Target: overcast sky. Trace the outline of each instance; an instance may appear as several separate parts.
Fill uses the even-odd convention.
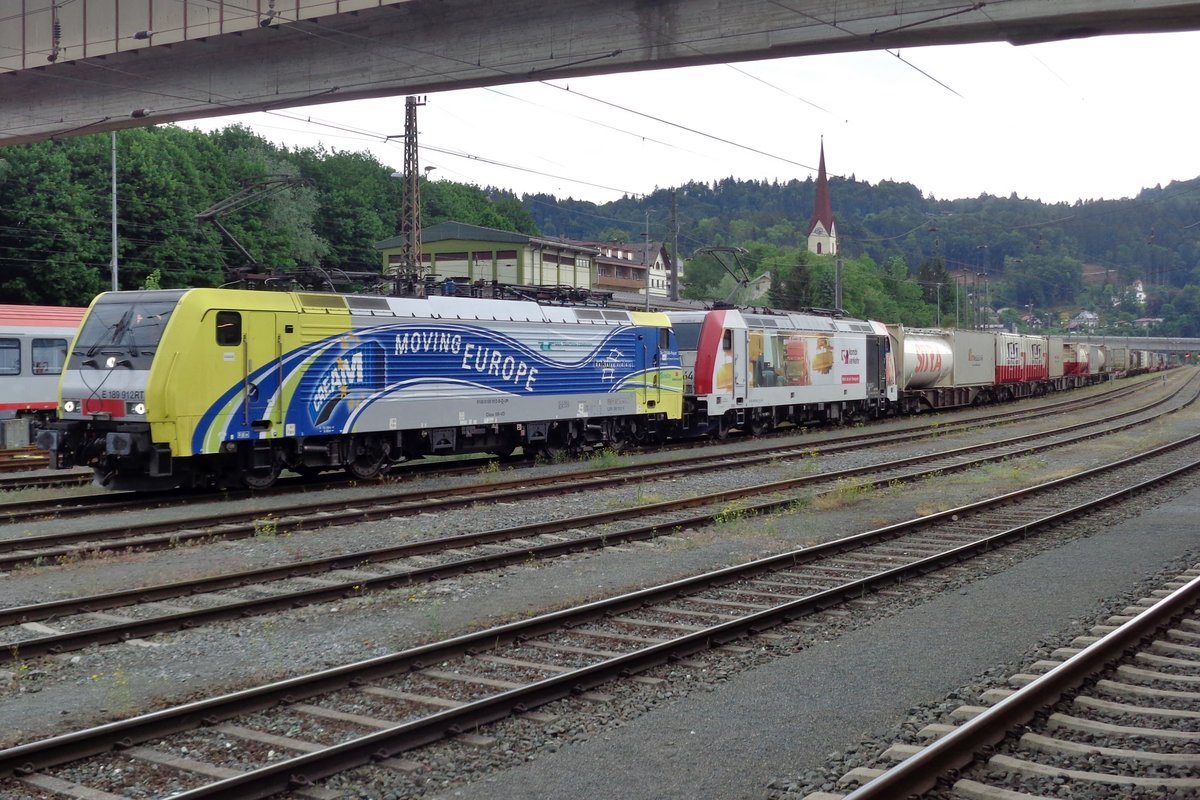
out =
[[[1051,202],[1132,197],[1143,188],[1200,176],[1200,120],[1194,83],[1200,62],[1200,33],[1097,38],[1022,47],[993,44],[854,53],[625,74],[432,94],[418,112],[421,165],[439,179],[603,202],[685,183],[726,178],[784,180],[814,177],[823,136],[828,172],[874,183],[886,180],[909,182],[939,199],[1011,194]],[[403,96],[194,122],[204,130],[240,121],[270,140],[289,145],[369,152],[399,170],[403,165],[404,100]]]

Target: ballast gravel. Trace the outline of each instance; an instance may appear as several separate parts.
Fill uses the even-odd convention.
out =
[[[790,797],[829,783],[854,763],[872,758],[872,748],[911,710],[952,704],[951,693],[966,696],[990,676],[1013,673],[1026,658],[1069,640],[1101,606],[1121,607],[1146,577],[1196,556],[1191,526],[1200,498],[1199,482],[1189,477],[1169,490],[1091,518],[1054,546],[1035,540],[912,584],[908,595],[881,597],[819,618],[815,626],[780,629],[778,636],[741,643],[749,650],[735,656],[714,652],[649,674],[666,682],[653,685],[624,682],[605,688],[608,703],[567,701],[542,710],[557,715],[551,724],[515,719],[490,727],[497,745],[480,749],[452,741],[420,751],[413,771],[378,768],[356,770],[326,782],[349,797]],[[956,476],[862,494],[839,505],[679,533],[653,544],[627,546],[249,619],[0,668],[0,709],[6,746],[233,688],[359,660],[461,632],[739,562],[969,501],[999,486],[1019,485],[1098,463],[1114,449],[1135,450],[1197,429],[1200,416],[1190,410],[1133,432],[1000,464],[984,477]],[[922,449],[913,445],[701,475],[616,489],[291,535],[283,531],[254,539],[15,571],[0,579],[0,606],[110,590],[424,537],[650,501],[783,477],[814,467],[825,470],[878,461]],[[939,436],[932,446],[994,439],[1019,426],[1002,426],[963,436]],[[265,514],[283,506],[258,499]]]

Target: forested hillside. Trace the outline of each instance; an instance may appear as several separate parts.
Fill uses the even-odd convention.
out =
[[[229,127],[213,135],[170,126],[121,131],[117,136],[118,244],[121,288],[139,288],[150,279],[163,287],[216,286],[227,280],[225,266],[242,267],[245,260],[211,223],[197,223],[196,215],[263,177],[284,175],[303,179],[303,184],[275,192],[219,219],[258,263],[284,269],[317,263],[327,270],[379,271],[380,257],[373,244],[397,234],[402,190],[389,167],[364,153],[280,148],[242,127]],[[111,148],[109,135],[77,137],[0,150],[0,303],[81,305],[110,287]],[[425,224],[454,220],[515,230],[534,231],[534,224],[515,196],[447,182],[432,182],[424,185],[422,198]]]
[[[845,266],[845,310],[915,324],[970,324],[963,310],[971,306],[1014,309],[1041,316],[1044,325],[1057,325],[1063,314],[1092,309],[1110,326],[1144,316],[1164,317],[1160,332],[1200,336],[1200,178],[1145,190],[1135,198],[1052,205],[1016,197],[937,200],[907,182],[870,184],[850,177],[829,180]],[[208,134],[170,126],[122,131],[117,135],[119,254],[121,288],[221,285],[228,267],[244,266],[244,259],[212,224],[196,222],[196,215],[265,176],[287,175],[304,181],[220,218],[258,263],[284,269],[316,263],[326,270],[378,271],[375,242],[397,234],[402,187],[389,168],[363,152],[280,147],[239,126]],[[0,150],[0,303],[84,304],[110,284],[110,137],[98,134]],[[832,304],[833,264],[806,252],[805,234],[813,205],[815,181],[767,182],[728,179],[712,184],[691,183],[678,188],[679,250],[688,263],[686,292],[695,298],[745,300],[744,280],[769,271],[773,277],[769,303],[792,307]],[[448,220],[578,240],[670,241],[671,190],[601,204],[438,181],[422,181],[423,221],[427,226]],[[1144,284],[1148,302],[1140,305],[1128,290],[1136,279]],[[711,247],[744,248],[741,254],[696,255]],[[1085,264],[1100,279],[1084,280]]]
[[[1115,323],[1149,315],[1165,317],[1163,333],[1200,336],[1200,230],[1200,177],[1142,191],[1136,198],[1051,204],[1011,196],[948,200],[925,197],[915,185],[887,181],[873,185],[851,178],[830,178],[830,191],[844,258],[882,266],[873,274],[895,290],[894,259],[900,259],[929,304],[941,293],[943,317],[958,277],[959,292],[986,283],[990,306],[1034,310],[1042,317],[1090,308]],[[726,180],[713,184],[688,184],[678,189],[680,252],[686,257],[702,246],[723,245],[749,248],[750,274],[781,270],[786,273],[811,261],[804,241],[815,193],[814,180],[780,183]],[[617,238],[640,242],[648,216],[651,239],[670,239],[671,190],[659,190],[644,199],[624,199],[599,206],[541,195],[522,198],[541,230],[579,238]],[[717,283],[724,273],[703,265],[687,277],[694,296],[722,297]],[[829,294],[828,267],[818,267],[815,274],[799,280],[816,293],[801,294],[816,304]],[[1149,296],[1145,306],[1138,306],[1128,291],[1135,280],[1142,280]],[[1084,264],[1101,276],[1099,281],[1084,282]]]

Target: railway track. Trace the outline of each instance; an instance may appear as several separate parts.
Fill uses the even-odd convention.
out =
[[[13,492],[31,489],[59,489],[86,486],[92,482],[93,476],[91,472],[77,472],[36,475],[0,476],[0,492]]]
[[[251,490],[227,490],[220,492],[109,492],[102,495],[56,498],[0,504],[0,522],[51,516],[62,518],[89,515],[98,510],[120,510],[125,511],[181,505],[195,502],[197,496],[223,500],[237,500],[256,496]],[[927,432],[935,425],[939,432],[953,432],[977,426],[1020,421],[1052,414],[1066,414],[1116,400],[1154,387],[1157,381],[1143,379],[1089,396],[1040,405],[1036,408],[972,415],[967,418],[947,423],[926,419],[911,426],[910,430]],[[470,459],[465,467],[459,462],[425,461],[400,464],[388,473],[385,480],[402,481],[418,476],[467,474],[497,463],[509,469],[532,465],[529,461],[481,456]],[[59,475],[0,477],[0,491],[11,491],[28,488],[63,488],[90,484],[91,472]],[[269,491],[268,496],[281,496],[358,483],[334,473],[314,478],[284,478]],[[816,436],[816,441],[868,442],[879,433]],[[772,439],[795,437],[796,428],[761,437],[765,447],[772,447]],[[663,450],[692,449],[698,445],[686,443]]]
[[[314,782],[362,765],[403,772],[413,767],[405,754],[441,738],[482,736],[488,723],[516,715],[538,725],[540,706],[567,697],[604,703],[603,685],[613,680],[658,680],[641,674],[659,665],[716,647],[736,659],[741,637],[761,635],[773,626],[801,624],[806,617],[939,570],[1043,532],[1196,468],[1200,459],[1200,435],[1133,458],[1019,491],[872,531],[383,656],[0,751],[0,775],[14,776],[6,791],[41,785],[76,792],[107,792],[118,797],[171,795],[180,799],[265,797],[281,792],[317,798],[338,796],[336,785],[317,787]]]
[[[3,450],[0,450],[0,473],[5,473],[47,468],[49,462],[46,453],[34,447],[28,447]]]
[[[284,512],[254,510],[243,514],[223,510],[175,522],[137,524],[58,536],[24,537],[19,540],[0,538],[0,554],[16,550],[31,551],[27,560],[0,557],[0,570],[18,565],[76,556],[86,541],[121,540],[89,549],[99,552],[136,547],[147,548],[170,546],[195,538],[233,538],[254,533],[269,512],[277,530],[299,530],[316,524],[379,518],[369,507],[379,507],[392,516],[436,510],[478,502],[493,502],[536,494],[595,488],[607,485],[658,480],[666,474],[728,469],[776,460],[834,454],[869,447],[881,447],[994,425],[996,420],[1019,421],[1055,413],[1065,413],[1114,400],[1113,393],[1083,401],[1067,401],[1043,408],[941,424],[911,426],[897,431],[841,434],[797,442],[771,440],[715,458],[705,450],[694,456],[650,459],[627,465],[585,468],[564,474],[540,476],[522,475],[506,480],[490,474],[484,486],[428,490],[388,489],[385,483],[370,499],[354,502],[354,511],[338,514],[348,501],[338,498],[299,503],[289,500]],[[197,500],[194,493],[164,497],[159,493],[120,494],[36,500],[0,505],[0,523],[18,523],[52,516],[59,519],[190,505]],[[451,468],[441,465],[415,465],[409,475],[425,474],[478,476],[492,460]],[[302,481],[269,495],[284,498],[329,487],[327,483]],[[1104,418],[1110,421],[1161,406],[1185,389],[1181,387],[1171,394],[1133,410]],[[229,492],[219,502],[247,499],[251,492]],[[1151,385],[1144,382],[1118,392],[1117,398]],[[170,534],[182,528],[195,529],[175,537],[147,538],[156,534]]]
[[[1200,796],[1200,757],[1195,753],[1200,721],[1200,566],[1196,566],[1133,606],[1031,668],[983,694],[980,705],[962,705],[944,722],[927,725],[918,735],[933,742],[925,747],[895,744],[883,756],[900,763],[892,768],[859,768],[841,778],[849,793],[818,792],[806,796],[806,800],[880,800],[921,796],[967,800],[1013,800],[1042,797],[1118,797],[1140,800]]]
[[[0,569],[75,559],[88,554],[169,548],[192,541],[243,538],[260,535],[267,525],[273,534],[453,509],[483,503],[525,500],[538,495],[558,496],[565,491],[582,491],[677,476],[681,474],[725,470],[791,458],[801,458],[861,448],[865,442],[881,445],[927,438],[930,430],[923,428],[878,436],[843,436],[819,448],[769,445],[715,459],[705,456],[682,459],[660,460],[560,474],[430,490],[405,490],[377,493],[350,506],[340,497],[290,505],[286,512],[258,509],[239,513],[226,510],[183,520],[123,523],[115,527],[46,534],[30,534],[0,539]],[[1000,459],[1048,434],[1030,434],[977,446],[951,450],[854,470],[832,472],[758,486],[712,498],[689,498],[662,505],[654,510],[665,511],[696,507],[706,502],[726,501],[922,463],[939,457],[949,462],[933,469],[965,469],[960,459],[971,453],[997,447]],[[1054,433],[1065,433],[1149,413],[1187,392],[1191,382],[1167,397],[1133,410],[1059,429]],[[581,523],[578,518],[527,527],[522,533],[557,531]],[[620,519],[623,513],[614,511],[605,521]],[[644,509],[625,513],[642,515]],[[986,463],[986,457],[970,463]]]
[[[129,511],[194,503],[198,498],[214,501],[227,501],[254,497],[256,492],[249,490],[226,490],[220,491],[130,492],[125,491],[0,503],[0,522],[49,516],[64,517],[89,515],[97,510],[114,510]],[[510,465],[521,463],[518,459],[500,459],[493,456],[478,456],[452,462],[411,462],[392,472],[389,477],[394,481],[430,475],[449,476],[474,473],[492,463]],[[0,476],[0,491],[15,491],[38,488],[67,488],[90,485],[94,477],[92,471],[75,471],[36,475]],[[282,478],[269,492],[269,496],[282,496],[363,483],[339,474],[330,473],[325,475],[312,477],[295,476]]]
[[[1113,427],[1071,435],[1068,428],[1052,434],[1036,434],[834,472],[805,476],[637,507],[410,542],[281,565],[222,574],[218,576],[0,609],[0,626],[10,629],[0,637],[0,663],[153,635],[215,621],[232,619],[382,590],[394,590],[474,572],[654,538],[677,530],[701,528],[725,520],[733,507],[738,515],[773,513],[802,501],[804,497],[782,493],[869,475],[875,486],[889,486],[947,472],[968,470],[988,463],[1113,432]],[[27,552],[9,552],[0,562],[4,567],[34,558],[65,557],[61,551],[44,550],[39,557]],[[264,522],[257,516],[250,524],[242,523],[245,535],[254,535]],[[178,542],[181,532],[156,535],[155,544]],[[477,503],[484,495],[448,498],[451,504]],[[430,507],[428,499],[400,511],[425,513]],[[614,531],[612,523],[636,519],[642,524]],[[45,536],[8,541],[11,546],[28,546]],[[562,491],[561,485],[551,484],[545,489],[554,495]],[[348,512],[353,520],[364,512],[356,509]],[[1121,423],[1120,429],[1145,420]],[[129,546],[118,541],[105,546]],[[106,612],[123,608],[119,616]]]

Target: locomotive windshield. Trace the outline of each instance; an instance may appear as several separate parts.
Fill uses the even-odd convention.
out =
[[[700,335],[702,324],[698,322],[692,323],[687,323],[675,322],[672,326],[676,336],[677,344],[679,351],[690,351],[698,349]]]
[[[158,345],[168,320],[178,301],[177,295],[165,299],[162,295],[96,303],[88,315],[71,355],[89,357],[102,353],[134,356],[153,354]]]

